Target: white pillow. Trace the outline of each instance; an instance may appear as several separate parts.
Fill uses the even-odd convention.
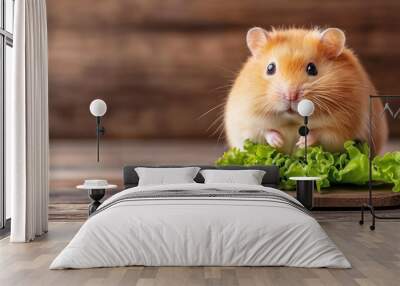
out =
[[[213,183],[227,183],[242,184],[257,185],[261,185],[264,176],[266,172],[261,170],[223,170],[205,169],[200,172],[204,178],[206,184]]]
[[[195,183],[194,180],[200,169],[199,167],[189,167],[167,168],[158,168],[136,167],[135,170],[139,177],[138,186],[153,185],[174,184]]]

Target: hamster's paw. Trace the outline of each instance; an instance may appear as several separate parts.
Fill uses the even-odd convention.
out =
[[[316,144],[318,140],[317,139],[317,138],[313,132],[309,132],[309,134],[307,136],[307,146],[311,146]],[[298,148],[304,148],[305,146],[305,137],[303,136],[301,136],[297,142],[296,145]]]
[[[270,130],[265,133],[265,138],[268,144],[272,146],[273,147],[278,148],[282,147],[284,142],[282,137],[280,133],[278,131],[274,130]]]

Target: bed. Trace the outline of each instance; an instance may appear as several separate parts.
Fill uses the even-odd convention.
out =
[[[155,266],[273,266],[351,268],[350,263],[308,211],[296,200],[278,189],[279,179],[279,170],[274,166],[250,167],[265,171],[261,185],[205,183],[201,173],[197,174],[194,183],[144,186],[138,186],[139,178],[134,166],[126,166],[124,170],[124,190],[107,199],[84,224],[72,240],[52,262],[50,269],[113,267],[134,265]],[[247,168],[231,166],[223,169],[243,170]],[[200,169],[213,169],[217,167],[201,165]]]

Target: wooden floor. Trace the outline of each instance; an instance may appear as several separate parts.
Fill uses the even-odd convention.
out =
[[[159,140],[103,140],[101,144],[100,162],[96,162],[96,140],[51,140],[50,145],[50,191],[49,220],[80,221],[87,216],[87,205],[90,201],[86,191],[78,190],[74,188],[86,179],[107,179],[110,183],[118,185],[120,191],[122,187],[122,170],[125,165],[187,165],[192,164],[213,165],[216,159],[223,154],[226,146],[216,140]],[[114,191],[107,191],[105,198],[111,195]]]
[[[104,140],[101,145],[101,152],[100,163],[96,162],[96,146],[94,140],[51,140],[50,145],[50,176],[51,202],[58,202],[58,196],[61,202],[67,201],[80,203],[85,196],[75,189],[75,186],[83,182],[84,179],[93,178],[104,178],[117,185],[122,186],[122,168],[126,165],[169,165],[173,164],[180,165],[198,164],[205,165],[209,164],[213,165],[218,157],[219,158],[227,148],[223,143],[216,140],[159,140],[114,140],[110,141]],[[399,150],[400,141],[393,141],[385,147],[385,151]]]
[[[135,164],[150,165],[169,165],[173,164],[182,165],[197,164],[212,165],[219,156],[223,153],[226,148],[223,143],[216,140],[163,140],[129,140],[103,141],[101,147],[101,157],[100,163],[96,163],[96,146],[94,140],[52,140],[50,146],[50,203],[49,216],[50,220],[65,221],[80,221],[87,216],[87,205],[90,201],[87,195],[86,191],[76,190],[75,186],[82,183],[84,179],[93,178],[101,178],[119,186],[119,191],[122,187],[122,166]],[[368,200],[366,187],[348,190],[341,186],[334,189],[327,189],[315,194],[314,205],[320,207],[358,207]],[[400,193],[393,193],[390,188],[374,193],[374,206],[400,206]],[[397,140],[392,142],[386,147],[386,151],[396,150],[400,144]],[[109,191],[106,197],[114,193]]]
[[[58,253],[63,249],[80,227],[82,223],[78,222],[51,222],[48,234],[29,244],[10,244],[7,238],[0,241],[0,285],[5,286],[27,285],[32,286],[41,285],[69,285],[138,285],[142,286],[165,285],[171,286],[188,285],[224,285],[231,286],[240,285],[244,286],[281,285],[360,285],[365,286],[378,285],[386,286],[399,285],[400,261],[400,234],[398,222],[380,222],[375,232],[371,232],[366,225],[360,227],[356,221],[334,221],[328,219],[320,223],[331,238],[344,253],[354,267],[348,270],[334,269],[313,269],[278,267],[134,267],[91,269],[83,270],[48,270],[48,266]]]

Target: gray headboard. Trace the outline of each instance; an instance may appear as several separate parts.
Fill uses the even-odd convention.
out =
[[[228,170],[255,169],[267,171],[263,178],[262,185],[275,188],[278,188],[280,180],[279,173],[279,168],[275,166],[222,166],[218,167],[214,166],[207,166],[202,165],[198,166],[202,169],[223,169]],[[134,187],[138,185],[139,178],[135,170],[136,167],[150,167],[154,168],[163,167],[163,168],[170,167],[184,167],[182,166],[148,166],[139,165],[135,166],[125,166],[123,170],[124,185],[124,189]],[[198,183],[203,183],[204,179],[200,173],[194,179]]]

